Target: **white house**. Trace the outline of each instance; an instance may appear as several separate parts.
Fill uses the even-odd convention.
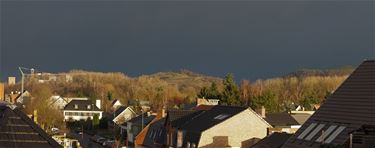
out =
[[[69,98],[64,98],[60,96],[51,96],[50,99],[51,103],[49,104],[56,108],[60,110],[63,110],[64,108],[71,100],[67,99]]]
[[[103,111],[100,110],[100,100],[96,100],[96,104],[95,104],[89,100],[73,100],[67,104],[64,109],[64,120],[67,121],[77,121],[82,120],[93,119],[94,115],[98,115],[99,119],[101,119]]]
[[[244,147],[248,147],[254,144],[267,135],[267,128],[273,127],[256,113],[249,108],[236,107],[224,106],[214,106],[212,109],[199,113],[189,119],[178,127],[177,136],[177,147]],[[168,137],[174,137],[173,135]]]
[[[115,110],[119,107],[123,105],[122,104],[118,99],[114,99],[116,100],[113,100],[111,106],[112,104],[112,109]]]
[[[120,125],[124,123],[137,116],[137,115],[133,110],[131,107],[126,107],[126,108],[122,106],[118,108],[114,113],[115,119],[114,117],[113,122],[117,124],[118,125]]]

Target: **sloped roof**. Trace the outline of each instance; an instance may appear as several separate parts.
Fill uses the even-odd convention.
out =
[[[291,115],[300,125],[304,124],[311,115],[312,114],[293,114]]]
[[[373,59],[368,61],[364,61],[342,84],[308,120],[303,125],[283,146],[284,148],[311,147],[320,147],[322,142],[333,145],[345,145],[349,138],[349,133],[360,128],[363,124],[375,125],[375,108],[374,110],[375,102],[375,62]],[[322,130],[326,132],[322,137]]]
[[[115,117],[116,117],[122,113],[126,108],[125,106],[121,106],[117,108],[113,113]]]
[[[209,110],[205,111],[204,111],[197,116],[196,116],[184,125],[180,127],[181,129],[196,132],[201,132],[218,124],[235,115],[247,109],[247,108],[242,107],[226,106],[215,106]]]
[[[165,143],[162,141],[166,141],[166,136],[164,127],[165,119],[167,118],[162,118],[160,119],[159,119],[154,122],[150,123],[146,134],[144,138],[143,145],[149,147],[156,147],[155,143],[158,141]]]
[[[167,117],[168,121],[172,122],[173,121],[185,116],[195,112],[194,110],[169,110],[167,113]]]
[[[72,110],[89,111],[101,111],[92,101],[88,100],[73,100],[69,102],[64,108],[64,110]],[[75,109],[75,105],[78,105],[78,109]],[[90,107],[92,108],[88,109],[88,105],[92,106]]]
[[[250,147],[253,148],[280,148],[285,142],[286,141],[292,136],[292,134],[284,133],[280,133],[276,132],[269,135],[258,142],[254,145]]]
[[[36,124],[21,111],[16,108],[13,109],[0,103],[0,147],[16,147],[39,148],[62,147],[46,133]]]
[[[215,106],[216,105],[201,105],[194,107],[193,110],[208,110]]]
[[[134,124],[138,124],[141,125],[142,123],[142,119],[145,127],[146,126],[157,116],[153,115],[148,115],[147,111],[146,114],[145,112],[142,117],[142,115],[140,115],[136,117],[131,119],[132,120],[126,121],[129,122],[130,122]],[[126,123],[126,122],[124,123],[125,125]]]
[[[283,112],[279,113],[267,113],[266,116],[265,120],[270,124],[275,127],[276,126],[285,126],[296,125],[300,125],[291,115],[286,112]]]

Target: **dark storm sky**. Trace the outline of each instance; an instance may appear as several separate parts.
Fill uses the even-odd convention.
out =
[[[320,1],[273,0],[257,1],[216,1],[212,0],[194,1],[172,0],[152,1],[136,0],[131,1],[111,0],[45,0],[31,1],[1,0],[1,76],[2,80],[11,75],[18,75],[17,66],[34,67],[42,71],[55,72],[67,71],[71,69],[81,69],[93,71],[118,71],[134,76],[162,71],[174,71],[184,68],[200,73],[216,76],[223,76],[227,73],[234,73],[236,80],[264,78],[279,76],[303,68],[331,68],[349,65],[356,66],[365,59],[374,59],[375,55],[374,40],[374,1],[342,1],[338,0]]]

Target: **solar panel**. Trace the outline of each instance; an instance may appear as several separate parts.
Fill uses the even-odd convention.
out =
[[[318,123],[314,123],[310,124],[297,138],[299,139],[302,139],[314,128],[317,124]]]
[[[331,125],[320,137],[315,141],[318,142],[322,142],[324,138],[325,139],[337,126],[335,125]]]
[[[343,130],[347,127],[343,126],[339,126],[341,127],[337,128],[337,130],[332,133],[327,139],[324,143],[331,143]]]
[[[321,129],[326,125],[324,124],[319,124],[305,139],[306,140],[311,140],[320,130],[321,132]]]

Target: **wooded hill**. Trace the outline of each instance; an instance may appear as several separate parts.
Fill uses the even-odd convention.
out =
[[[92,72],[77,70],[73,70],[67,73],[60,73],[60,75],[69,75],[73,77],[72,81],[68,82],[62,79],[58,79],[55,81],[51,81],[44,83],[38,83],[35,78],[29,77],[25,83],[25,88],[31,91],[32,95],[36,85],[45,85],[44,89],[49,89],[54,95],[58,95],[66,97],[88,97],[92,99],[102,99],[104,104],[109,104],[113,99],[117,99],[126,104],[128,99],[150,100],[154,108],[159,108],[164,104],[172,105],[193,102],[199,94],[202,88],[209,88],[214,81],[218,92],[223,91],[223,79],[221,78],[198,74],[187,70],[183,70],[176,72],[161,72],[149,75],[144,75],[137,77],[129,77],[122,73],[114,73]],[[335,90],[346,78],[354,69],[349,67],[344,68],[324,70],[303,70],[291,73],[285,76],[280,77],[254,81],[242,80],[239,85],[235,84],[240,96],[241,105],[256,107],[260,105],[265,105],[271,111],[284,111],[286,107],[277,106],[276,104],[287,106],[290,104],[304,104],[319,103],[323,101],[325,97]],[[6,87],[6,90],[20,90],[20,84],[10,87]],[[275,101],[265,101],[270,99]]]

